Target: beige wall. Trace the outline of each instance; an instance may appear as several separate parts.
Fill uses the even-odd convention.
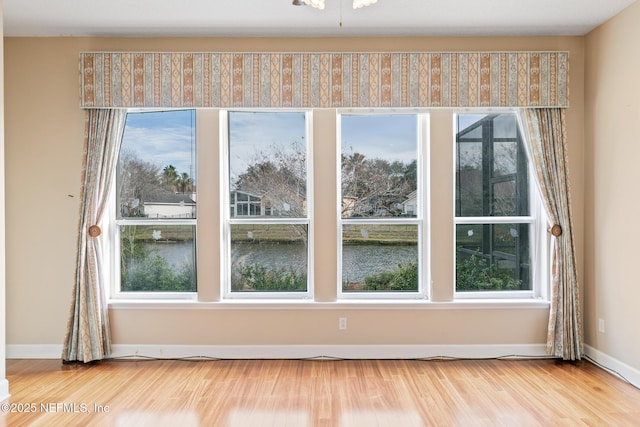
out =
[[[73,284],[79,201],[79,186],[82,152],[83,114],[78,107],[78,52],[83,51],[115,50],[208,51],[383,51],[566,50],[570,52],[571,72],[570,81],[571,107],[568,113],[571,173],[580,275],[582,266],[584,183],[583,170],[584,38],[547,38],[483,38],[265,39],[120,39],[98,38],[6,38],[6,45],[7,279],[8,344],[59,344],[63,340]],[[204,306],[199,309],[118,308],[110,310],[114,342],[118,344],[189,344],[196,345],[283,344],[454,344],[465,345],[514,344],[540,344],[545,343],[548,309],[498,308],[494,305],[472,309],[448,306],[444,303],[420,308],[387,307],[378,309],[322,306],[317,305],[307,308],[261,308]],[[434,280],[451,281],[452,247],[433,258]],[[334,235],[332,220],[318,217],[315,233],[320,236]],[[433,134],[431,141],[450,156],[450,136]],[[331,258],[333,241],[330,236],[318,244]],[[348,316],[349,331],[337,331],[338,316]],[[216,277],[218,265],[214,258],[202,267],[209,270],[209,277]],[[328,301],[334,294],[325,284],[319,298]],[[449,120],[441,109],[432,113],[432,120]],[[436,240],[438,233],[452,235],[452,229],[433,230]],[[332,201],[336,198],[330,191],[317,196]],[[442,158],[432,158],[432,167],[442,167]],[[319,120],[333,113],[325,110],[317,113]],[[434,297],[445,301],[451,294],[446,292]],[[335,281],[333,272],[322,272],[328,280]],[[215,243],[207,249],[215,256],[217,247]],[[332,132],[326,127],[315,139]],[[216,233],[217,225],[208,224],[210,232]],[[199,205],[209,203],[199,194]],[[204,299],[215,298],[215,294],[208,294]],[[315,159],[331,163],[332,159]]]
[[[640,3],[635,3],[613,19],[586,36],[586,53],[585,164],[586,175],[585,220],[585,290],[584,303],[585,340],[588,345],[640,371],[640,335],[637,328],[640,323],[640,277],[635,270],[638,262],[638,242],[640,238],[640,229],[637,225],[640,202],[638,186],[640,182],[640,144],[638,140],[638,125],[640,121],[640,53],[637,45],[640,38]],[[605,321],[605,333],[598,332],[598,319]]]

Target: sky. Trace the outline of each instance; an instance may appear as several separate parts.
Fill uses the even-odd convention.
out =
[[[177,110],[179,111],[134,113],[128,114],[122,146],[122,151],[135,152],[140,159],[154,163],[161,168],[170,165],[174,165],[179,173],[188,172],[195,182],[195,114],[193,110]],[[268,153],[275,147],[285,148],[294,143],[305,144],[306,138],[305,112],[230,112],[229,128],[231,144],[230,155],[230,166],[232,179],[245,171],[247,166],[262,153]],[[417,120],[415,115],[345,115],[341,116],[342,152],[348,154],[355,152],[363,154],[368,158],[381,158],[390,161],[398,160],[406,163],[417,158]]]
[[[274,146],[286,148],[295,142],[302,143],[306,140],[305,114],[301,112],[231,112],[229,125],[231,146],[230,151],[230,165],[232,182],[256,158],[265,158],[258,153],[269,152]],[[368,158],[380,158],[391,161],[398,160],[407,163],[417,158],[417,119],[415,115],[341,115],[342,152],[346,154],[357,152]]]
[[[191,110],[175,110],[177,111],[133,113],[128,114],[122,143],[121,151],[135,152],[140,159],[156,164],[162,169],[166,166],[173,165],[180,174],[187,172],[195,182],[196,178],[195,161],[195,112]]]
[[[392,162],[397,160],[406,163],[417,159],[417,116],[410,114],[405,115],[341,115],[341,150],[343,154],[359,153],[370,159],[380,158]]]
[[[301,112],[246,112],[234,111],[229,113],[229,122],[230,144],[229,153],[231,182],[235,181],[237,176],[245,172],[249,164],[253,163],[258,159],[262,159],[276,148],[285,149],[295,143],[302,144],[306,143],[306,132],[305,113]]]

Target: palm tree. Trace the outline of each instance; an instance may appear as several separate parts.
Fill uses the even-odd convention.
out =
[[[175,191],[180,177],[174,165],[168,165],[163,169],[161,178],[163,186],[173,192]]]
[[[192,191],[192,187],[193,181],[189,176],[189,174],[185,172],[181,173],[176,179],[176,187],[178,191],[179,192],[184,194],[185,193],[189,191]]]

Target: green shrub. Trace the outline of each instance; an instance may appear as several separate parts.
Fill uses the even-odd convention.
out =
[[[163,258],[157,255],[140,256],[128,263],[128,267],[122,269],[121,276],[121,287],[122,291],[170,292],[195,291],[195,284],[194,269],[188,266],[184,266],[181,270],[177,272],[172,269]]]
[[[467,258],[462,259],[458,253],[456,265],[456,291],[463,291],[504,290],[518,290],[522,284],[521,280],[514,279],[504,272],[499,272],[495,266],[489,267],[488,261],[484,258],[473,255]]]
[[[235,280],[232,280],[232,289],[238,291],[288,291],[292,292],[299,291],[305,291],[307,288],[307,278],[306,274],[300,273],[291,268],[282,267],[277,269],[268,268],[262,264],[255,264],[242,265],[239,270]]]
[[[372,276],[368,275],[365,278],[364,290],[371,291],[416,291],[418,288],[418,265],[413,261],[408,263],[400,264],[394,269],[390,271],[386,271]]]

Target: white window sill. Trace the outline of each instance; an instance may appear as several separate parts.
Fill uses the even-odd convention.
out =
[[[273,300],[234,300],[212,301],[174,300],[111,300],[108,304],[109,309],[115,310],[138,309],[160,310],[164,309],[175,310],[243,310],[247,309],[254,310],[334,310],[338,309],[359,310],[370,310],[374,309],[385,310],[407,309],[424,310],[469,310],[478,309],[483,310],[508,309],[549,309],[550,302],[542,299],[473,299],[438,302],[426,300],[356,300],[352,299],[329,302],[321,302],[306,300]]]

